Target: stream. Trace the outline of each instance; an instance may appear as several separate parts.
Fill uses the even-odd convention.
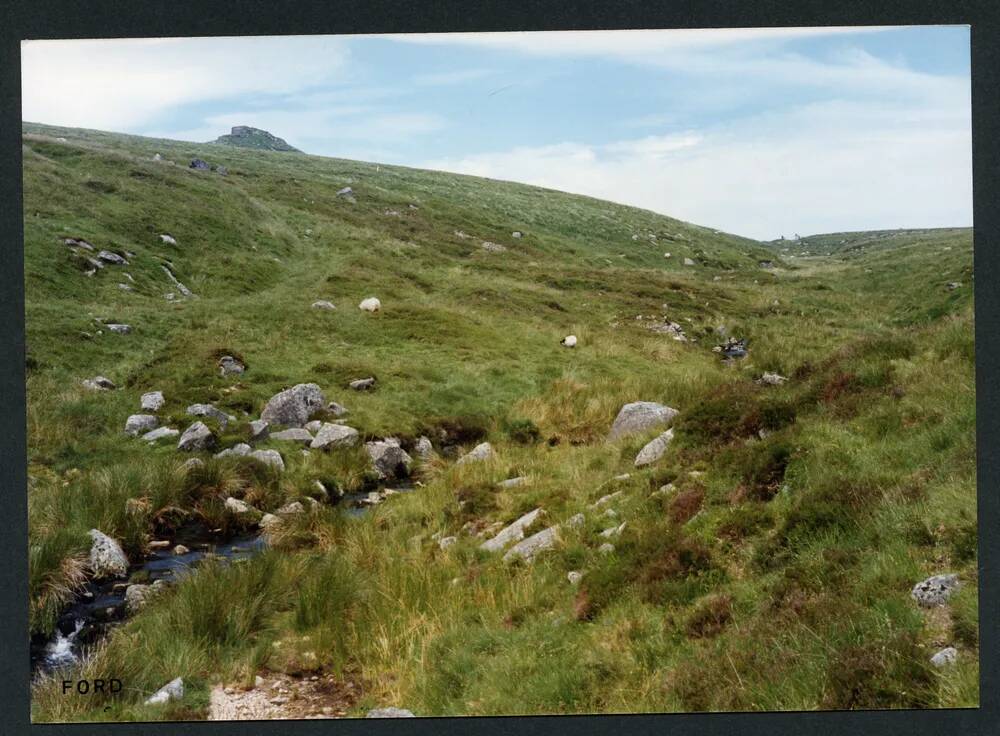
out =
[[[169,535],[170,543],[168,548],[151,550],[142,561],[131,565],[127,577],[97,581],[89,581],[73,602],[63,610],[51,637],[35,636],[29,641],[32,679],[76,665],[86,658],[91,650],[114,628],[126,621],[125,592],[131,580],[149,585],[159,580],[175,582],[191,571],[205,556],[212,555],[227,560],[245,559],[263,550],[267,544],[259,532],[225,537],[198,524],[187,524]],[[361,516],[374,506],[395,494],[412,491],[413,487],[407,482],[395,484],[392,489],[383,487],[378,490],[346,494],[335,502],[347,516]],[[188,548],[188,553],[175,555],[172,550],[178,543]]]

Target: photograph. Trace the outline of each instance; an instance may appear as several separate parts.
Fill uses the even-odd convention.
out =
[[[981,706],[971,51],[969,24],[22,39],[20,43],[27,495],[27,607],[31,722],[52,723],[971,709]]]

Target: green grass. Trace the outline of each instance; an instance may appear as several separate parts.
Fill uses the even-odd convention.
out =
[[[210,686],[251,682],[258,671],[331,672],[364,684],[355,714],[390,703],[427,715],[974,706],[978,704],[972,242],[968,230],[908,231],[887,239],[865,234],[808,238],[809,256],[707,229],[638,209],[517,184],[349,161],[28,125],[24,138],[32,630],[46,633],[82,576],[90,527],[118,537],[131,554],[187,514],[219,527],[234,523],[221,508],[226,495],[239,495],[265,511],[314,493],[313,481],[351,492],[371,480],[360,450],[305,457],[278,442],[288,469],[280,475],[242,458],[216,461],[184,475],[173,443],[151,448],[121,433],[144,391],[162,390],[168,402],[160,416],[183,430],[186,405],[210,401],[239,418],[223,437],[235,444],[272,394],[297,382],[317,382],[365,437],[448,437],[468,448],[487,438],[499,453],[491,462],[460,467],[443,458],[419,468],[420,487],[352,520],[327,507],[286,527],[266,554],[227,569],[205,565],[115,632],[83,672],[126,679],[126,692],[112,700],[63,697],[53,682],[34,686],[34,720],[204,718]],[[482,551],[466,527],[510,521],[541,505],[546,525],[585,511],[588,520],[532,565],[508,565]],[[661,462],[636,472],[632,460],[649,436],[603,441],[619,407],[634,400],[662,401],[680,410],[674,442]],[[924,576],[957,571],[966,584],[942,620],[915,608],[908,590]],[[62,239],[75,236],[129,256],[130,264],[85,276]],[[750,358],[729,368],[712,351],[719,329],[750,340]],[[180,674],[189,693],[181,703],[160,710],[140,705],[147,694]],[[219,377],[215,361],[225,353],[241,356],[249,368],[239,379]],[[166,301],[165,262],[198,297]],[[683,324],[686,344],[646,329],[653,315]],[[960,648],[958,665],[936,671],[928,658],[946,643]],[[627,522],[612,555],[598,553],[601,529]],[[88,393],[79,382],[100,373],[119,384],[114,392]],[[588,507],[601,496],[619,490],[615,519]],[[227,177],[186,168],[194,156],[229,168]],[[130,323],[131,335],[98,334],[97,319]],[[765,369],[790,377],[778,388],[753,383]],[[356,394],[346,384],[372,374],[377,390]],[[530,484],[500,491],[497,481],[527,474]],[[371,294],[384,304],[375,316],[356,309]],[[459,536],[456,546],[440,551],[435,534]],[[484,239],[508,246],[504,254],[483,251]],[[316,299],[331,299],[337,311],[311,310]],[[558,345],[566,333],[581,339],[574,351]],[[344,185],[354,188],[355,204],[335,196]],[[577,588],[565,579],[571,569],[586,573]]]

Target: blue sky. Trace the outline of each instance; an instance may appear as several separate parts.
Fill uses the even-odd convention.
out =
[[[632,204],[705,225],[757,238],[858,229],[971,225],[971,135],[969,89],[969,35],[967,27],[908,27],[347,36],[25,42],[22,55],[24,120],[199,141],[211,140],[237,123],[263,127],[309,153],[453,171],[533,183]]]

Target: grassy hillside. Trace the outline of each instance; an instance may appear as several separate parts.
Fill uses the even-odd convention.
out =
[[[272,439],[288,467],[282,475],[244,458],[206,459],[205,468],[184,475],[174,442],[152,447],[121,432],[145,391],[164,391],[163,423],[184,430],[188,404],[211,402],[239,419],[222,431],[223,447],[241,440],[271,394],[296,383],[317,382],[367,440],[395,435],[408,449],[420,435],[467,449],[487,439],[498,455],[485,463],[458,465],[448,456],[417,465],[415,490],[350,519],[328,503],[274,533],[269,551],[237,566],[204,566],[119,628],[83,669],[125,679],[127,694],[110,699],[64,697],[52,682],[34,686],[35,720],[203,718],[214,685],[252,685],[255,676],[333,677],[353,716],[382,704],[409,708],[420,715],[969,706],[978,703],[972,244],[970,230],[911,232],[862,250],[818,246],[809,257],[633,208],[513,183],[341,160],[26,124],[24,133],[32,627],[46,633],[81,576],[93,526],[121,540],[133,560],[183,512],[216,526],[237,525],[221,506],[226,495],[240,495],[265,512],[315,493],[314,481],[350,492],[371,483],[362,450],[309,454]],[[480,549],[477,533],[538,507],[546,511],[538,529],[583,512],[587,520],[532,564],[508,564]],[[632,458],[657,432],[608,443],[608,428],[623,403],[658,401],[680,410],[674,440],[661,462],[637,471]],[[959,572],[964,586],[946,608],[919,609],[908,595],[914,583],[939,572]],[[144,695],[179,675],[188,686],[184,700],[163,708],[142,706]],[[92,269],[69,236],[120,254],[129,265]],[[711,348],[726,335],[749,340],[749,357],[727,366]],[[245,360],[246,374],[222,378],[215,362],[226,353]],[[954,667],[934,668],[928,658],[946,644],[961,652]],[[88,392],[80,382],[100,373],[117,383],[115,392]],[[601,530],[623,523],[612,554],[601,553]],[[186,168],[195,156],[228,168],[228,175]],[[352,392],[349,381],[375,376],[375,391]],[[767,370],[789,377],[780,387],[755,382]],[[680,343],[658,329],[671,320],[689,337]],[[377,315],[356,308],[369,295],[384,305]],[[184,298],[162,269],[165,265],[195,296]],[[526,485],[500,489],[499,480],[527,475]],[[128,336],[107,331],[112,321],[133,326]],[[596,510],[590,504],[616,490],[623,493]],[[580,339],[574,350],[558,344],[569,333]],[[310,308],[315,300],[331,300],[335,311]]]

